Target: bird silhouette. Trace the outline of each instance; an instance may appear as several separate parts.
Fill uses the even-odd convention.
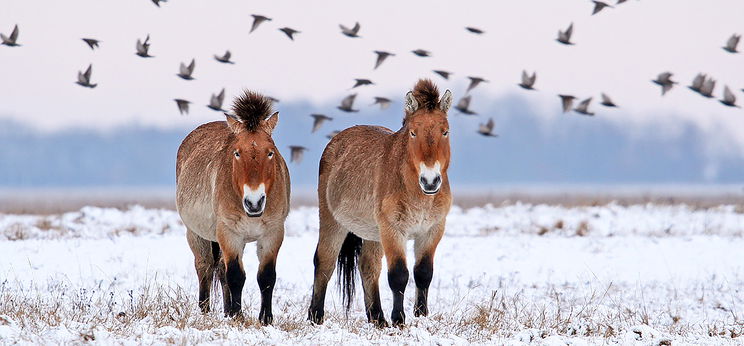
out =
[[[392,102],[389,98],[381,97],[374,97],[374,102],[372,105],[380,104],[380,109],[383,110],[388,108]]]
[[[607,94],[603,93],[601,93],[601,97],[602,101],[600,104],[604,106],[613,108],[618,106],[611,100],[611,99]]]
[[[374,84],[371,80],[367,79],[355,79],[355,83],[353,87],[350,89],[358,88],[356,87],[370,85]]]
[[[13,30],[9,36],[3,35],[5,34],[0,33],[0,39],[2,42],[1,44],[6,46],[15,47],[20,46],[17,42],[19,31],[18,25],[16,23]]]
[[[689,89],[695,92],[700,93],[702,89],[704,83],[706,79],[706,75],[702,73],[698,73],[694,79],[693,80],[690,86],[688,86]]]
[[[209,104],[206,106],[209,108],[216,111],[224,112],[226,111],[222,109],[222,106],[224,101],[225,93],[225,89],[223,88],[219,94],[213,94],[211,95]]]
[[[475,115],[478,114],[470,109],[471,97],[470,95],[465,95],[467,96],[462,97],[454,108],[458,111],[466,115]]]
[[[493,133],[493,129],[495,124],[492,118],[489,118],[488,122],[484,124],[483,123],[479,124],[479,127],[477,132],[481,135],[488,137],[498,137],[498,135]]]
[[[472,27],[466,27],[465,29],[470,32],[475,34],[480,35],[484,33],[484,31],[478,28]]]
[[[359,29],[360,31],[360,26],[359,22],[356,22],[353,28],[349,28],[341,24],[339,26],[341,30],[343,35],[354,38],[360,37],[358,35]]]
[[[96,84],[92,84],[91,82],[92,68],[92,64],[90,64],[84,73],[81,71],[78,72],[78,79],[76,83],[76,84],[89,88],[94,88],[98,85]]]
[[[729,88],[728,86],[724,86],[724,90],[723,99],[720,100],[721,103],[727,106],[732,107],[740,108],[736,103],[736,97],[733,93]]]
[[[287,27],[282,27],[284,28],[280,28],[279,30],[286,34],[289,39],[293,41],[294,39],[294,35],[298,33],[300,33],[300,31]]]
[[[592,1],[594,4],[594,9],[593,7],[592,15],[594,15],[598,13],[607,7],[612,8],[612,6],[604,2],[600,1],[592,0]]]
[[[160,7],[160,3],[163,2],[167,2],[167,0],[150,0],[158,7]]]
[[[558,95],[561,99],[563,113],[565,113],[573,109],[573,102],[576,98],[575,96],[569,95],[564,95],[560,94]]]
[[[659,74],[655,80],[651,80],[656,84],[662,86],[662,96],[666,94],[677,82],[674,81],[670,78],[674,75],[670,72],[663,72]]]
[[[83,41],[93,50],[95,50],[95,48],[99,48],[99,45],[100,41],[95,39],[89,38],[82,38]]]
[[[267,21],[271,21],[272,19],[262,15],[253,14],[251,15],[254,19],[251,28],[249,32],[250,34],[258,28],[260,24]]]
[[[195,66],[195,59],[192,59],[189,65],[188,66],[181,62],[179,68],[179,73],[176,75],[183,79],[188,80],[193,80],[192,74],[193,74]]]
[[[234,64],[234,62],[230,60],[231,58],[231,53],[228,49],[222,56],[214,55],[214,58],[219,62],[229,64]]]
[[[713,78],[709,77],[707,77],[704,82],[701,88],[699,93],[703,96],[707,98],[713,98],[713,92],[715,88],[716,82]]]
[[[452,73],[447,71],[439,70],[433,70],[433,72],[439,75],[446,80],[449,80],[449,78]]]
[[[189,110],[189,105],[191,102],[187,100],[181,99],[174,99],[174,100],[177,104],[177,106],[181,115],[188,114]]]
[[[741,36],[737,34],[733,34],[728,40],[726,44],[723,48],[726,51],[730,53],[738,53],[737,48],[738,44],[740,40]]]
[[[305,151],[308,150],[306,147],[300,146],[291,145],[289,147],[291,151],[290,163],[297,163],[299,164],[302,160]]]
[[[470,92],[473,89],[483,82],[488,83],[488,81],[480,77],[471,76],[467,77],[470,81],[468,88],[467,87],[466,93]]]
[[[430,57],[431,55],[432,54],[428,51],[421,49],[415,49],[417,50],[413,50],[412,53],[420,57]]]
[[[148,34],[146,38],[143,43],[140,39],[137,40],[136,45],[136,55],[137,55],[144,58],[150,58],[154,56],[150,55],[149,54],[150,42],[149,44],[150,35]]]
[[[377,69],[388,57],[393,56],[396,54],[384,51],[374,51],[374,52],[377,56],[374,69]]]
[[[340,131],[339,130],[335,130],[333,131],[327,135],[326,136],[329,140],[336,136],[336,135],[340,133]]]
[[[536,81],[536,72],[535,72],[530,76],[525,69],[522,72],[521,81],[518,85],[523,88],[529,90],[534,90],[534,85]]]
[[[351,94],[347,96],[341,101],[341,102],[340,106],[336,107],[340,110],[346,112],[356,112],[360,111],[357,109],[353,109],[353,104],[357,95],[358,94]]]
[[[558,34],[558,38],[556,40],[561,43],[567,45],[572,45],[575,43],[570,42],[573,31],[573,23],[571,23],[568,28],[564,31],[559,30]]]
[[[311,114],[310,116],[314,118],[313,126],[311,132],[311,133],[315,133],[326,121],[331,121],[334,119],[331,117],[327,116],[323,114]]]
[[[573,110],[576,112],[585,115],[589,116],[593,116],[596,114],[594,113],[589,111],[589,106],[592,100],[592,96],[580,102],[578,106]]]

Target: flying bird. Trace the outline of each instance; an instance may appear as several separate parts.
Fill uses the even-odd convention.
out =
[[[358,94],[351,94],[347,96],[341,101],[341,102],[340,106],[336,107],[340,110],[346,112],[356,112],[360,111],[357,109],[353,109],[353,104],[357,95]]]
[[[703,96],[707,98],[713,98],[713,92],[715,88],[716,82],[713,78],[706,78],[701,88],[699,93]]]
[[[291,153],[290,163],[295,162],[299,164],[302,160],[304,152],[308,149],[307,148],[302,146],[289,146]]]
[[[358,36],[359,38],[358,33],[360,29],[360,25],[359,22],[356,22],[353,28],[349,28],[341,24],[339,26],[342,32],[342,34],[352,38],[357,38]]]
[[[571,23],[569,27],[564,31],[559,30],[558,35],[557,41],[563,44],[568,45],[572,45],[575,43],[570,42],[573,30],[573,23]]]
[[[355,85],[350,89],[358,88],[356,87],[370,85],[374,84],[371,80],[367,79],[355,79]]]
[[[183,79],[188,80],[193,80],[192,74],[193,74],[195,66],[195,59],[192,59],[189,65],[185,65],[182,61],[180,64],[179,71],[180,72],[176,75]]]
[[[579,103],[579,105],[573,110],[578,113],[589,116],[593,116],[596,114],[588,110],[590,104],[592,100],[592,97],[589,98],[584,100]]]
[[[371,105],[375,105],[379,104],[381,110],[387,109],[390,105],[392,101],[390,99],[383,97],[374,97],[374,103]]]
[[[469,108],[470,106],[471,98],[470,94],[466,96],[462,97],[454,108],[460,112],[466,115],[476,115],[477,113],[473,111]]]
[[[231,53],[228,49],[223,56],[214,55],[214,57],[218,62],[230,64],[234,64],[234,62],[230,60],[231,56]]]
[[[738,53],[737,48],[739,42],[742,35],[734,34],[728,39],[726,45],[722,48],[726,51],[730,53]]]
[[[706,75],[702,73],[698,73],[694,79],[693,80],[690,86],[688,86],[689,89],[694,91],[695,92],[700,93],[702,89],[704,83],[706,79]]]
[[[607,7],[612,8],[612,6],[604,2],[600,1],[592,0],[592,1],[594,4],[592,15],[594,15],[598,13]]]
[[[254,19],[251,28],[250,33],[257,29],[260,24],[266,21],[271,21],[272,19],[262,15],[258,15],[255,14],[251,15]]]
[[[601,93],[601,97],[602,101],[600,104],[607,107],[617,107],[617,105],[613,102],[609,96],[604,93]]]
[[[564,95],[560,94],[558,95],[561,99],[563,113],[565,113],[573,109],[573,102],[576,98],[575,96],[569,95]]]
[[[415,49],[417,50],[413,50],[412,53],[420,57],[430,57],[431,55],[432,54],[428,51],[421,49]]]
[[[326,136],[329,140],[336,136],[336,135],[340,133],[340,131],[339,130],[335,130],[333,131],[327,135]]]
[[[149,56],[149,51],[150,45],[149,40],[150,38],[149,33],[143,43],[140,39],[137,40],[136,47],[136,55],[137,55],[144,58],[149,58],[154,56],[150,55]]]
[[[677,82],[671,80],[671,78],[673,74],[670,72],[664,72],[659,74],[655,80],[651,80],[656,84],[662,86],[662,96],[666,94]]]
[[[433,70],[433,72],[439,75],[443,78],[447,80],[449,80],[449,76],[453,73],[447,71],[439,70]]]
[[[167,2],[167,0],[150,0],[158,7],[160,7],[160,2]]]
[[[736,103],[736,97],[729,88],[730,87],[726,86],[724,88],[724,92],[723,99],[719,101],[726,106],[740,108]]]
[[[294,39],[294,34],[300,33],[300,31],[287,27],[282,27],[284,28],[280,28],[279,30],[286,34],[289,38],[289,39],[293,41]]]
[[[181,99],[174,99],[174,100],[177,104],[179,111],[181,115],[186,114],[188,114],[189,110],[189,105],[191,102],[187,100]]]
[[[488,81],[483,78],[479,77],[476,77],[470,76],[468,77],[467,77],[470,81],[469,85],[466,91],[466,93],[467,93],[476,87],[481,83],[484,82],[488,83]]]
[[[536,72],[534,72],[531,76],[528,74],[526,70],[523,70],[521,78],[521,83],[517,84],[521,87],[528,90],[534,90],[534,88],[533,87],[536,81]]]
[[[488,122],[484,124],[483,123],[479,124],[479,127],[477,132],[482,135],[488,137],[498,137],[498,135],[493,133],[494,123],[493,119],[489,118]]]
[[[476,34],[480,35],[484,33],[484,31],[478,28],[472,27],[466,27],[465,29],[470,32]]]
[[[99,48],[99,45],[100,41],[95,39],[89,38],[82,38],[83,41],[93,50],[95,50],[95,48]]]
[[[78,73],[78,79],[76,83],[84,87],[90,88],[94,88],[98,85],[96,84],[91,84],[92,66],[92,64],[90,64],[84,73],[80,71]]]
[[[314,118],[313,126],[311,132],[311,133],[315,133],[322,126],[325,121],[331,121],[334,119],[331,117],[327,116],[323,114],[310,114],[312,115],[310,116]]]
[[[226,111],[222,109],[222,107],[225,95],[225,89],[223,88],[219,94],[212,94],[210,100],[209,105],[206,106],[212,110],[224,112]]]
[[[4,34],[0,33],[0,40],[3,42],[0,44],[12,47],[20,46],[17,42],[17,40],[19,33],[18,25],[16,24],[14,27],[13,31],[11,32],[10,36],[5,36]]]
[[[281,101],[278,99],[270,96],[266,96],[266,98],[267,98],[273,103],[278,103]]]
[[[377,57],[374,69],[376,69],[390,56],[394,56],[395,54],[389,52],[383,51],[374,51],[374,52],[377,56]]]

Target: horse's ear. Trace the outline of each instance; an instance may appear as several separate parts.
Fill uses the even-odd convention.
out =
[[[264,122],[263,126],[270,135],[272,133],[278,122],[279,112],[275,112],[272,114],[262,122]]]
[[[405,104],[404,108],[407,116],[408,115],[412,114],[417,111],[419,107],[418,102],[415,98],[412,91],[410,91],[406,94],[405,99]]]
[[[452,101],[453,97],[451,92],[448,88],[445,92],[441,98],[439,104],[440,109],[445,113],[445,116],[452,105]]]
[[[242,121],[234,115],[226,112],[223,114],[226,116],[226,120],[229,128],[234,132],[232,133],[237,133],[241,131],[243,127],[242,126]]]

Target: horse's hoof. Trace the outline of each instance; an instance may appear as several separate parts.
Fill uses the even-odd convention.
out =
[[[324,316],[323,312],[321,312],[309,310],[308,313],[308,320],[312,323],[318,325],[322,325],[324,321]]]
[[[262,325],[267,326],[272,324],[273,322],[273,315],[269,314],[260,314],[259,316],[259,320]]]

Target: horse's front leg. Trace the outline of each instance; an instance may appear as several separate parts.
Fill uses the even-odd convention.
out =
[[[284,227],[281,225],[268,231],[270,232],[257,241],[257,253],[259,261],[259,265],[257,275],[257,280],[261,296],[261,305],[259,315],[259,321],[265,325],[269,325],[273,323],[272,302],[273,292],[276,280],[276,273],[275,269],[277,256],[283,240],[284,234]]]
[[[381,240],[388,267],[388,282],[393,294],[393,308],[391,316],[391,320],[394,326],[403,326],[405,323],[405,315],[403,303],[405,291],[409,276],[409,272],[407,268],[405,249],[406,241],[406,234],[386,223],[380,225]]]
[[[224,311],[226,316],[233,317],[241,314],[242,289],[243,289],[246,277],[242,260],[245,243],[243,238],[226,228],[224,225],[218,224],[217,229],[217,238],[220,249],[223,255],[226,282],[229,293],[229,299],[225,300],[225,304]]]
[[[416,287],[416,299],[414,307],[414,316],[428,316],[428,291],[433,275],[433,260],[436,249],[444,233],[444,220],[440,223],[435,225],[427,232],[420,234],[415,238],[414,247],[416,262],[413,270]]]

